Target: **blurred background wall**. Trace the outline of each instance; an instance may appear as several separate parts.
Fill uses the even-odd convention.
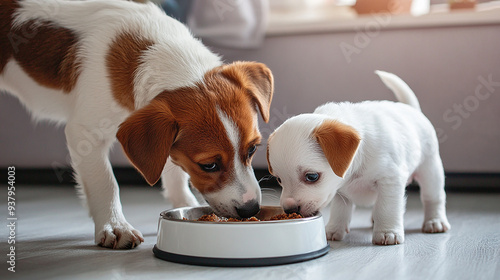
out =
[[[379,29],[369,27],[376,19],[372,17],[364,21],[360,26],[311,32],[268,32],[260,46],[251,48],[230,48],[209,44],[210,48],[221,54],[226,62],[237,60],[254,60],[267,64],[273,72],[275,79],[275,93],[271,111],[271,118],[268,124],[261,123],[261,129],[264,139],[287,118],[299,113],[312,112],[318,105],[331,101],[394,100],[394,97],[373,72],[378,69],[395,73],[408,83],[419,99],[422,109],[437,129],[441,145],[441,153],[446,172],[500,172],[500,23],[488,23],[475,25],[433,26],[393,27],[389,25]],[[7,94],[0,94],[0,167],[14,165],[20,168],[50,168],[66,166],[69,162],[62,126],[58,127],[46,122],[34,123],[27,112],[16,99]],[[115,145],[111,158],[113,166],[130,166],[119,145]],[[266,168],[265,141],[255,157],[254,164],[255,168]]]

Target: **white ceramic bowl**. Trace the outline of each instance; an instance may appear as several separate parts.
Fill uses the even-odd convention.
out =
[[[298,262],[317,258],[326,254],[330,248],[327,242],[322,214],[307,218],[272,221],[248,222],[202,222],[196,220],[203,215],[214,213],[210,207],[186,207],[165,211],[160,214],[157,243],[153,250],[156,257],[169,261],[188,264],[215,266],[261,266],[274,265]],[[260,213],[255,216],[263,220],[284,212],[281,207],[273,206],[262,206]]]

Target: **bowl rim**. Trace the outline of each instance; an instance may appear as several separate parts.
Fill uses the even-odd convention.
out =
[[[211,210],[213,209],[209,206],[197,206],[193,207],[183,207],[175,208],[163,211],[160,214],[160,220],[166,220],[174,222],[188,223],[203,224],[209,224],[232,225],[258,224],[262,225],[264,224],[287,223],[297,223],[305,222],[322,218],[321,212],[318,212],[316,215],[307,217],[293,219],[277,220],[252,221],[238,222],[227,221],[227,222],[204,221],[181,219],[166,217],[168,213],[176,211],[187,210],[198,208],[207,208]],[[261,206],[261,208],[277,208],[282,209],[282,206]]]

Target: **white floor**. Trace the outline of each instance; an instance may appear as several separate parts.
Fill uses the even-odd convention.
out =
[[[18,221],[16,231],[16,273],[7,272],[6,256],[8,247],[7,240],[8,234],[6,226],[0,226],[0,238],[2,261],[0,279],[204,279],[399,279],[500,279],[500,194],[448,194],[448,216],[453,229],[447,234],[424,234],[420,232],[423,215],[417,192],[409,194],[407,212],[405,217],[406,241],[403,245],[383,247],[371,245],[370,213],[369,209],[357,209],[354,215],[351,230],[344,241],[330,243],[331,249],[327,255],[318,259],[297,264],[256,268],[223,268],[191,266],[171,263],[155,258],[151,250],[156,240],[157,219],[160,212],[170,207],[164,202],[158,189],[146,187],[122,187],[121,194],[125,214],[131,224],[144,233],[145,243],[135,249],[114,251],[97,247],[93,243],[93,223],[79,202],[72,187],[17,186],[16,195]],[[7,194],[6,187],[1,187],[0,206],[6,224]],[[267,204],[273,204],[279,194],[272,190],[264,190],[264,196]]]

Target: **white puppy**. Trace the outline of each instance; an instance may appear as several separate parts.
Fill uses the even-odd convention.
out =
[[[319,107],[311,114],[303,114],[290,118],[271,135],[268,141],[268,159],[269,169],[283,187],[281,203],[286,212],[298,212],[305,216],[313,215],[331,202],[331,216],[326,228],[328,240],[342,240],[349,229],[349,225],[354,205],[373,206],[373,244],[390,245],[404,243],[403,217],[405,210],[405,187],[414,179],[419,183],[421,190],[421,198],[425,211],[423,232],[430,233],[444,232],[450,229],[445,209],[444,173],[438,147],[438,140],[433,126],[421,111],[418,100],[407,84],[394,74],[380,71],[376,71],[380,78],[394,93],[401,103],[386,101],[367,101],[359,103],[328,103]]]

